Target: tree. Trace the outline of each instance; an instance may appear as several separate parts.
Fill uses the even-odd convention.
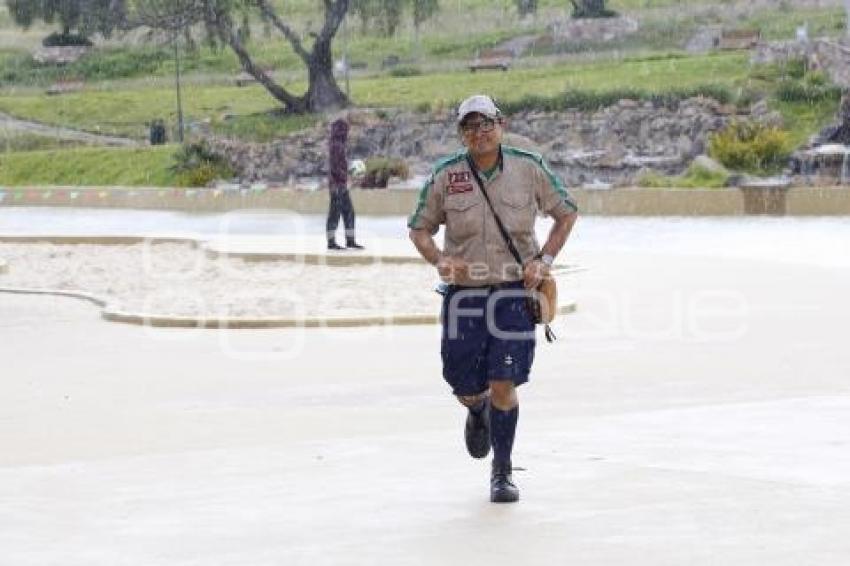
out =
[[[202,13],[207,29],[211,31],[236,54],[244,70],[253,76],[272,96],[283,104],[285,111],[293,113],[305,113],[346,106],[350,102],[339,87],[333,74],[332,55],[332,42],[349,8],[349,0],[322,0],[324,7],[324,22],[320,32],[311,34],[313,39],[312,46],[308,49],[300,36],[278,13],[268,0],[199,0],[203,5]],[[238,12],[249,8],[256,9],[267,22],[284,37],[307,68],[308,86],[306,93],[296,96],[276,82],[255,63],[232,17]]]
[[[135,0],[132,5],[132,10],[126,18],[126,28],[146,27],[167,32],[170,36],[181,34],[195,25],[204,22],[203,13],[204,4],[202,0]]]
[[[845,0],[846,21],[847,22],[846,27],[846,32],[845,32],[847,36],[850,36],[850,0]]]
[[[269,0],[133,0],[133,15],[128,18],[132,27],[143,26],[170,32],[183,31],[184,35],[195,24],[204,24],[208,36],[213,42],[228,46],[236,55],[243,69],[252,76],[290,113],[306,113],[347,106],[350,101],[340,89],[333,74],[331,44],[348,10],[349,0],[324,0],[324,23],[319,33],[311,33],[312,45],[306,46],[303,39],[281,16]],[[269,28],[281,34],[305,65],[308,76],[308,87],[305,94],[297,96],[279,84],[256,63],[247,46],[250,35],[250,14],[258,15]]]
[[[415,51],[417,61],[421,56],[420,31],[421,25],[439,11],[439,0],[412,0],[413,6],[413,14],[414,36]]]
[[[351,10],[360,18],[362,31],[366,33],[371,27],[378,33],[386,37],[394,36],[401,22],[407,0],[352,0]]]
[[[618,13],[605,7],[605,0],[570,0],[573,7],[572,18],[600,18],[615,17]]]
[[[401,24],[405,12],[410,9],[415,32],[418,34],[421,25],[439,11],[439,0],[351,0],[351,10],[360,20],[363,33],[367,33],[370,29],[386,37],[394,36]]]
[[[61,27],[63,36],[70,36],[73,29],[84,36],[97,32],[107,35],[120,25],[125,14],[125,0],[6,0],[9,12],[16,24],[27,29],[38,20],[51,24],[58,22]]]
[[[174,50],[175,66],[175,84],[178,120],[178,141],[184,142],[184,126],[181,83],[180,49],[179,40],[181,36],[189,39],[191,49],[191,28],[203,21],[203,3],[199,0],[134,0],[132,14],[125,19],[127,27],[133,28],[143,26],[153,29],[161,30],[166,32]]]
[[[524,17],[528,15],[536,13],[538,1],[536,0],[515,0],[519,16]]]
[[[423,23],[435,15],[439,10],[439,0],[412,0],[413,16],[413,20],[414,28],[418,31],[422,23]]]

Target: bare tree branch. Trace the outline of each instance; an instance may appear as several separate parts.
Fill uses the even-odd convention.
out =
[[[291,45],[293,49],[302,59],[305,63],[309,63],[310,53],[305,50],[299,36],[284,22],[280,18],[275,11],[266,0],[257,0],[257,4],[264,16],[284,35]]]
[[[324,0],[325,10],[326,16],[324,25],[316,41],[328,41],[334,37],[348,10],[349,4],[349,0]]]
[[[256,65],[235,31],[230,15],[211,8],[207,12],[208,23],[217,31],[221,39],[227,43],[237,56],[244,70],[250,74],[277,99],[284,103],[288,110],[296,112],[304,111],[304,101],[299,97],[293,95],[269,77],[261,68]]]
[[[174,32],[184,30],[202,21],[202,7],[199,0],[147,0],[143,2],[137,2],[133,13],[125,18],[125,24],[128,29],[139,27],[146,27]]]

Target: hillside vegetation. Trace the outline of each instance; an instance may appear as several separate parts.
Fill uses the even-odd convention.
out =
[[[788,87],[784,70],[751,67],[748,52],[689,53],[683,50],[690,37],[707,26],[760,29],[767,39],[791,39],[798,25],[807,24],[811,36],[842,34],[845,21],[841,3],[777,0],[707,2],[699,0],[611,0],[609,7],[640,22],[638,33],[618,40],[551,47],[528,46],[508,72],[469,73],[465,66],[479,50],[495,47],[510,39],[547,35],[551,23],[568,19],[568,1],[540,0],[537,16],[519,20],[511,0],[443,0],[441,12],[423,25],[418,42],[409,21],[404,23],[395,37],[381,37],[351,18],[346,33],[340,32],[334,45],[336,59],[347,50],[351,61],[358,63],[350,82],[352,103],[367,107],[402,107],[424,112],[447,109],[472,92],[491,92],[509,112],[527,109],[595,108],[621,96],[651,99],[703,93],[742,106],[764,96],[784,116],[790,140],[798,145],[831,119],[837,105],[836,90],[819,99],[790,99],[781,95]],[[164,119],[173,139],[177,117],[173,79],[174,57],[169,44],[146,40],[138,33],[97,40],[96,50],[78,62],[62,68],[34,64],[30,52],[51,29],[41,24],[25,31],[14,27],[0,2],[0,111],[27,120],[144,140],[151,120]],[[204,130],[261,142],[316,124],[322,117],[282,115],[276,101],[260,86],[235,87],[233,81],[240,68],[230,49],[212,49],[197,36],[197,50],[183,54],[183,110],[190,131]],[[3,140],[6,156],[0,163],[0,183],[48,182],[40,179],[117,179],[108,170],[94,177],[83,171],[87,163],[135,156],[127,166],[128,184],[168,183],[173,180],[166,166],[170,149],[117,150],[90,148],[71,154],[65,144],[24,133],[6,132]],[[250,52],[293,92],[300,93],[306,88],[304,69],[287,44],[257,21],[251,28]],[[315,0],[279,0],[297,29],[314,29],[320,21]],[[58,96],[46,96],[45,88],[58,80],[84,80],[82,91]],[[396,69],[382,69],[382,61],[391,55],[402,62]],[[67,157],[79,162],[74,168],[52,163]]]

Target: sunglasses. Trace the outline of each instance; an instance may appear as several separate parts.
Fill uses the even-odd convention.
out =
[[[496,120],[489,118],[484,118],[484,119],[462,123],[460,127],[462,132],[465,134],[471,134],[477,132],[487,133],[493,131],[496,125]]]

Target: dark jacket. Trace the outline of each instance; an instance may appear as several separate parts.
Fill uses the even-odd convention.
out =
[[[338,119],[331,124],[331,132],[329,140],[329,186],[331,191],[336,191],[347,188],[348,168],[346,152],[346,148],[349,129],[348,123],[343,119]]]

